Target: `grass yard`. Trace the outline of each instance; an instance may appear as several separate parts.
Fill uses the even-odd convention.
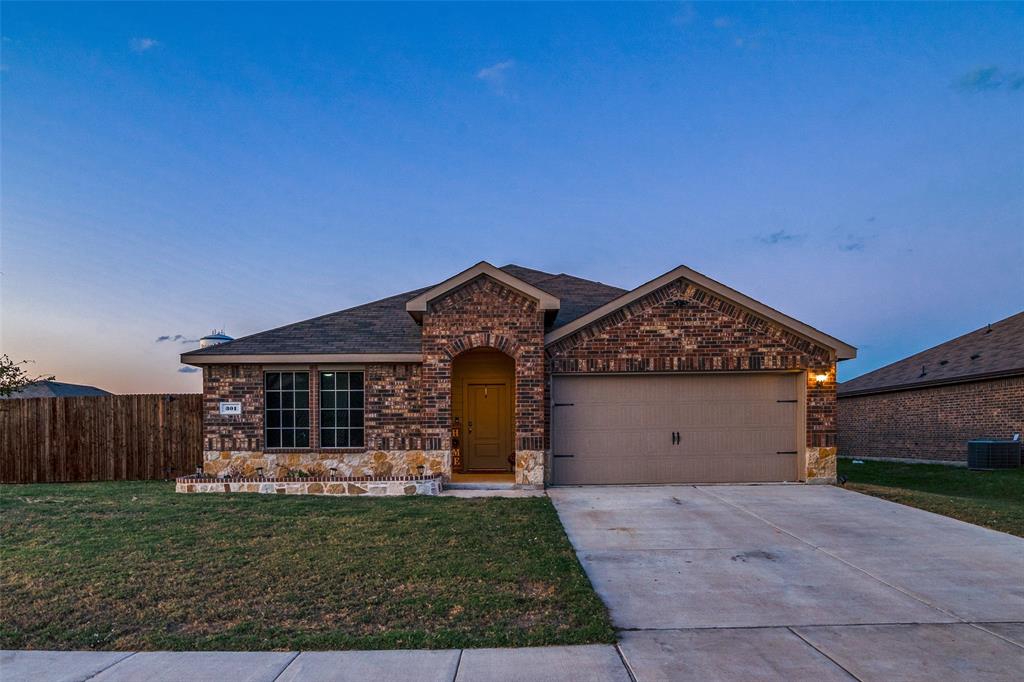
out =
[[[589,584],[548,498],[495,499],[290,497],[248,494],[178,495],[164,482],[0,485],[0,648],[143,650],[295,650],[514,646],[614,642],[614,634],[605,608]]]
[[[948,516],[982,526],[1024,537],[1024,468],[989,471],[971,471],[963,467],[926,464],[908,464],[872,461],[854,465],[850,459],[839,459],[839,473],[848,476],[847,487],[865,493]]]

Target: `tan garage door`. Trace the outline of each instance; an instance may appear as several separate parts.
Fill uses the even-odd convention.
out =
[[[553,467],[552,482],[558,484],[759,482],[797,480],[797,374],[764,374],[678,375],[557,376],[553,377],[552,440]]]

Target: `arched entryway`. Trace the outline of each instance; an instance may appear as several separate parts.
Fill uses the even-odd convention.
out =
[[[494,348],[483,347],[464,352],[454,358],[452,366],[452,416],[453,474],[505,474],[512,476],[515,466],[515,360]]]

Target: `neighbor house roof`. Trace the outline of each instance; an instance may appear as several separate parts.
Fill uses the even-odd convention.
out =
[[[436,287],[422,288],[351,308],[239,338],[233,341],[182,354],[182,362],[201,364],[221,356],[248,356],[251,361],[273,361],[272,355],[288,355],[292,361],[381,361],[416,361],[421,350],[420,327],[407,309],[406,304]],[[552,274],[515,265],[507,265],[499,270],[558,300],[559,304],[551,328],[560,326],[624,293],[623,289],[564,274]]]
[[[111,395],[111,393],[93,386],[75,384],[53,381],[39,381],[33,383],[5,398],[12,399],[17,399],[63,397],[96,396],[102,396]]]
[[[977,380],[1020,374],[1024,374],[1024,311],[1015,315],[840,384],[837,390],[839,396],[858,395]]]

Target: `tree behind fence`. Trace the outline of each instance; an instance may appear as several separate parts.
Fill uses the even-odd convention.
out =
[[[202,460],[202,396],[198,394],[148,394],[0,400],[0,482],[12,483],[163,479],[193,473]]]

